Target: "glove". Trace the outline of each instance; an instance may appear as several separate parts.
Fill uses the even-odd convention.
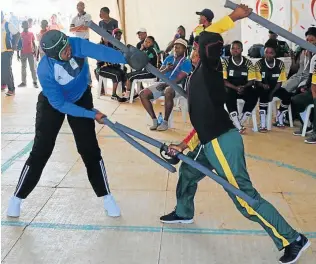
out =
[[[124,53],[125,58],[127,62],[133,69],[138,70],[142,70],[148,64],[149,60],[149,59],[146,53],[143,52],[134,47],[135,46],[128,45],[128,51]]]

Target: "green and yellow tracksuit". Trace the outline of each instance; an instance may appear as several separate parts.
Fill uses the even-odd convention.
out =
[[[274,207],[268,202],[262,198],[252,184],[247,171],[244,150],[243,140],[237,129],[235,129],[224,107],[226,96],[225,92],[220,54],[223,44],[222,37],[217,33],[222,33],[234,26],[233,22],[228,16],[207,28],[204,32],[200,34],[199,46],[200,54],[200,62],[196,69],[191,76],[188,86],[188,101],[190,118],[194,129],[184,141],[188,145],[190,150],[188,156],[194,159],[211,170],[215,170],[218,175],[226,180],[235,187],[240,189],[248,195],[258,201],[255,208],[250,207],[248,203],[230,193],[228,193],[239,211],[246,217],[251,220],[259,223],[267,232],[280,250],[292,243],[299,235],[284,219]],[[205,175],[186,164],[182,163],[179,174],[179,179],[176,192],[177,197],[176,214],[181,217],[186,218],[192,218],[194,215],[194,198],[197,188],[197,184]]]

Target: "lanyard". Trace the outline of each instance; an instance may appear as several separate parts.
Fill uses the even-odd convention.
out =
[[[185,56],[183,56],[179,61],[174,69],[169,77],[169,79],[173,76],[175,72],[178,68],[182,62],[185,58]],[[177,58],[174,58],[174,62],[172,63],[175,63],[176,59]]]

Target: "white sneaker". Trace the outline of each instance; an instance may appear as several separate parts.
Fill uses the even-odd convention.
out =
[[[120,209],[116,203],[114,198],[111,193],[108,195],[104,196],[104,207],[107,212],[108,216],[113,217],[119,217],[121,213],[120,210]]]
[[[22,199],[19,198],[15,196],[14,196],[10,198],[9,205],[7,212],[7,216],[12,217],[19,217],[20,215],[20,210]]]

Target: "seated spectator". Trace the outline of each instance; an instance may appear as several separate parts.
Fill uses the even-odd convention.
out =
[[[268,103],[272,101],[273,97],[277,97],[281,100],[281,104],[278,110],[275,126],[282,128],[284,128],[284,114],[288,109],[288,107],[291,101],[291,94],[281,87],[282,83],[286,81],[286,72],[284,63],[280,60],[275,58],[276,56],[277,44],[276,40],[271,39],[266,42],[265,47],[265,57],[261,59],[255,64],[256,82],[256,87],[259,97],[260,119],[261,123],[260,125],[259,132],[266,133],[267,131],[267,122],[266,124],[267,117]]]
[[[295,93],[296,90],[305,85],[307,81],[309,76],[309,71],[310,65],[311,53],[308,51],[304,50],[300,52],[299,53],[299,67],[297,73],[293,74],[282,86],[286,90],[291,93]],[[306,42],[307,41],[313,44],[316,44],[316,27],[312,27],[308,29],[308,30],[305,34],[306,38]],[[294,60],[292,60],[293,64]]]
[[[277,41],[277,47],[276,58],[281,57],[289,57],[290,55],[290,48],[287,43],[287,42],[279,40],[278,39],[278,35],[270,30],[269,31],[269,39],[272,39]]]
[[[137,32],[138,37],[140,41],[137,43],[136,48],[140,50],[144,48],[143,46],[144,42],[147,37],[147,30],[144,28],[140,28]],[[161,51],[160,50],[159,46],[155,40],[154,42],[154,47],[158,54],[160,54]]]
[[[316,55],[314,55],[311,62],[310,71],[310,76],[307,85],[308,88],[301,91],[301,93],[296,95],[291,98],[291,103],[293,114],[298,112],[300,116],[300,120],[302,124],[301,129],[292,133],[296,136],[301,136],[302,134],[303,126],[305,119],[306,112],[305,111],[310,104],[314,104],[314,113],[311,115],[313,120],[313,126],[310,121],[305,134],[310,136],[305,140],[305,143],[312,144],[316,144],[316,65],[315,61],[316,59]]]
[[[110,11],[108,7],[102,7],[100,11],[100,18],[103,19],[99,22],[99,26],[106,30],[107,30],[111,35],[114,29],[118,28],[118,21],[115,19],[110,17]]]
[[[188,43],[188,40],[185,39],[186,35],[186,31],[184,27],[181,24],[177,29],[177,31],[173,39],[168,45],[165,51],[165,53],[168,53],[173,49],[175,41],[180,38],[184,40]]]
[[[117,88],[119,83],[122,82],[122,88],[125,87],[126,77],[126,70],[121,68],[123,67],[119,64],[114,64],[106,62],[102,62],[98,61],[97,63],[97,67],[95,71],[95,74],[98,81],[99,81],[99,75],[105,78],[107,78],[111,79],[113,83],[113,87],[111,99],[116,100],[120,102],[124,102],[128,99],[122,98],[117,95]],[[112,34],[116,39],[121,40],[122,31],[119,29],[114,29]],[[101,44],[114,48],[111,44],[104,41],[101,41],[100,45]],[[104,87],[101,91],[101,95],[105,95]]]
[[[149,128],[152,130],[164,131],[168,129],[168,121],[174,105],[174,98],[179,96],[174,90],[165,83],[159,82],[143,90],[140,94],[141,101],[144,107],[152,119],[154,124]],[[164,61],[162,66],[160,70],[165,76],[176,83],[182,83],[185,79],[190,73],[192,69],[191,61],[186,58],[185,54],[188,46],[186,41],[182,39],[175,40],[175,54],[167,57]],[[152,104],[150,100],[155,100],[162,96],[165,96],[165,113],[164,120],[160,125],[154,112]]]
[[[223,59],[223,72],[224,82],[226,87],[227,93],[227,98],[226,105],[232,121],[235,126],[239,131],[242,135],[245,131],[244,122],[249,118],[258,101],[258,97],[254,88],[255,72],[252,62],[248,59],[242,56],[243,48],[243,44],[239,41],[232,42],[230,51],[232,56],[227,59]],[[237,99],[243,99],[245,102],[242,112],[238,115],[237,103]]]
[[[159,68],[159,64],[160,64],[159,56],[157,52],[154,47],[155,40],[153,36],[148,36],[140,49],[146,53],[150,60],[149,61],[151,64],[157,68]],[[147,79],[156,78],[154,77],[156,76],[149,72],[145,69],[137,71],[133,71],[127,74],[127,78],[126,87],[127,92],[125,95],[126,98],[129,98],[132,82],[136,79]],[[139,96],[135,95],[134,99]]]
[[[200,61],[199,52],[199,46],[198,44],[199,40],[199,36],[195,37],[193,45],[193,46],[190,57],[193,68],[194,67],[195,69]]]

